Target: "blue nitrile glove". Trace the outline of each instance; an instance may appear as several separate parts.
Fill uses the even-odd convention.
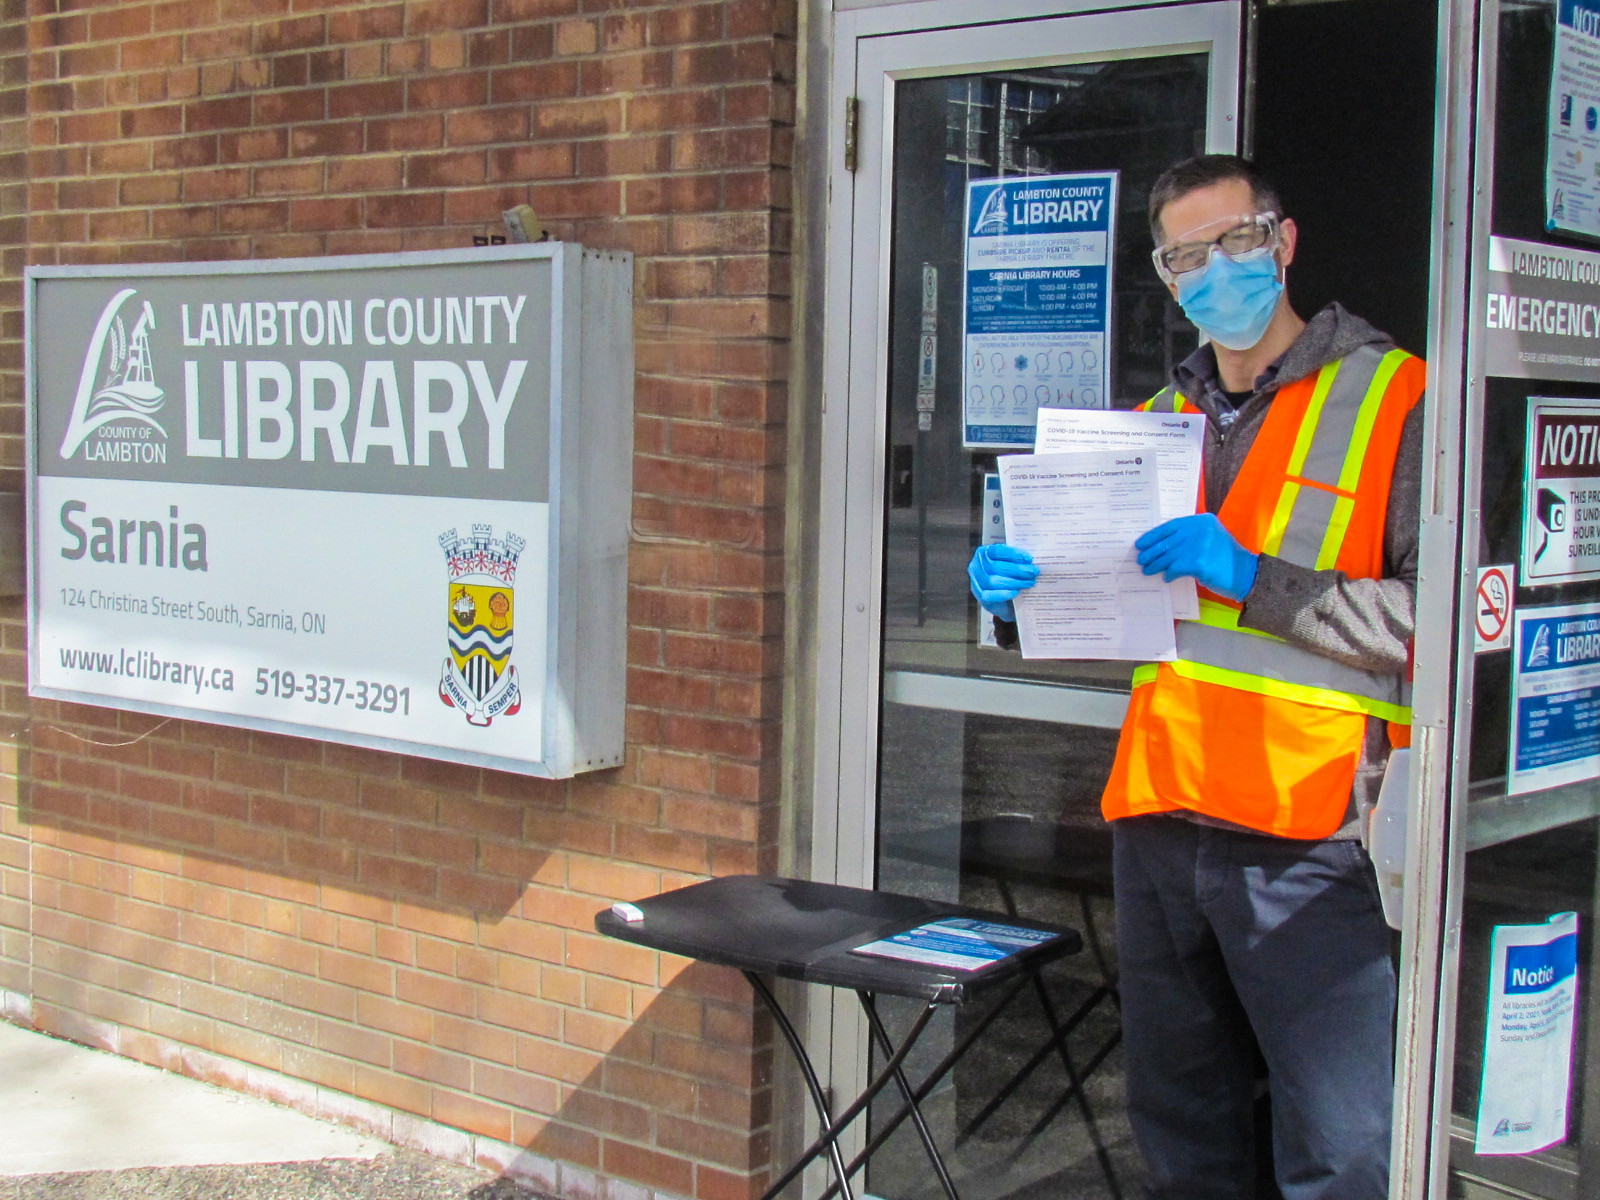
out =
[[[1016,619],[1013,601],[1020,592],[1034,585],[1040,573],[1027,552],[1002,543],[982,545],[975,551],[969,564],[968,573],[972,593],[987,612],[1013,623]]]
[[[1214,514],[1203,513],[1170,520],[1148,531],[1136,541],[1137,559],[1145,575],[1163,574],[1168,581],[1191,575],[1201,586],[1234,600],[1242,600],[1255,582],[1258,566],[1258,556],[1244,549]]]

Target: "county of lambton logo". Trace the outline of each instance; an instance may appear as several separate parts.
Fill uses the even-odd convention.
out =
[[[470,536],[463,538],[453,528],[439,537],[447,562],[448,585],[447,614],[449,653],[444,662],[440,688],[440,700],[461,710],[472,725],[487,726],[497,717],[513,715],[519,710],[521,700],[515,667],[510,663],[513,644],[515,573],[526,540],[512,533],[496,539],[490,525],[473,524]]]
[[[84,459],[120,462],[166,462],[165,431],[155,417],[164,403],[165,391],[155,382],[149,335],[156,326],[155,312],[148,300],[142,302],[130,332],[120,309],[137,293],[135,288],[120,289],[102,311],[84,359],[74,403],[60,451],[62,459],[70,458],[87,443]]]
[[[983,234],[1004,235],[1010,230],[1006,207],[1007,194],[1004,187],[996,187],[990,192],[978,214],[972,232],[974,236]]]

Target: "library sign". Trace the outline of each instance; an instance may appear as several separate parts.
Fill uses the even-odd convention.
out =
[[[325,259],[93,268],[31,268],[28,275],[30,694],[289,733],[558,778],[622,761],[626,539],[631,487],[631,259],[553,243],[531,247]]]

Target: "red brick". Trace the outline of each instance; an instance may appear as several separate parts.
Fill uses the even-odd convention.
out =
[[[619,133],[623,126],[623,101],[619,99],[601,100],[587,98],[580,100],[551,101],[538,106],[534,114],[534,131],[542,137],[588,137]]]
[[[323,120],[327,113],[327,90],[322,88],[300,88],[264,93],[254,99],[254,123],[265,125]]]
[[[489,19],[489,0],[413,0],[407,5],[406,34],[412,36],[457,29],[464,29],[487,24]]]
[[[403,178],[403,161],[398,155],[369,155],[336,160],[328,164],[327,188],[332,193],[399,188]]]
[[[681,1155],[659,1152],[607,1137],[604,1142],[601,1165],[607,1173],[679,1195],[685,1195],[693,1190],[693,1162]]]
[[[374,7],[367,7],[331,13],[328,17],[328,36],[331,43],[350,43],[374,41],[399,37],[404,30],[405,4],[393,3]]]
[[[231,96],[192,101],[184,105],[185,123],[188,132],[207,132],[246,127],[252,122],[252,100],[247,96]]]
[[[357,877],[364,886],[413,895],[433,896],[437,887],[436,869],[426,865],[377,855],[363,854],[359,859]]]
[[[259,167],[254,172],[254,193],[258,196],[316,192],[322,188],[324,169],[320,162],[311,162]]]
[[[328,88],[328,116],[333,118],[350,117],[374,118],[403,112],[405,105],[405,84],[400,79],[342,85]]]
[[[354,1095],[405,1112],[424,1114],[429,1111],[432,1089],[427,1083],[387,1071],[381,1071],[358,1065],[354,1073]]]
[[[560,1110],[560,1089],[553,1081],[525,1071],[507,1070],[481,1064],[475,1067],[474,1076],[475,1090],[484,1097],[533,1113],[550,1114]]]
[[[394,990],[394,967],[390,964],[357,955],[323,949],[319,956],[319,975],[325,980],[376,995],[391,995]]]
[[[497,182],[544,179],[570,176],[573,172],[573,150],[570,145],[560,144],[539,144],[494,148],[489,153],[489,178]]]
[[[683,3],[650,13],[650,40],[657,45],[676,43],[707,42],[717,40],[723,34],[723,3],[693,4]]]
[[[512,1116],[504,1107],[487,1103],[481,1100],[454,1092],[436,1089],[433,1094],[432,1117],[443,1124],[508,1143],[512,1137]]]
[[[408,111],[435,109],[449,109],[454,110],[474,108],[482,105],[488,97],[488,72],[474,71],[411,79],[407,84],[406,98]]]
[[[153,28],[157,30],[186,30],[214,23],[217,13],[216,0],[165,0],[154,5],[152,16]]]
[[[255,54],[269,55],[327,45],[327,20],[321,14],[276,21],[256,21],[253,26],[253,50]]]
[[[287,131],[283,129],[257,129],[239,133],[224,133],[218,139],[218,158],[225,162],[260,161],[287,157]]]
[[[361,153],[365,146],[366,128],[357,120],[296,126],[290,132],[290,150],[293,157],[341,158]]]
[[[485,153],[479,150],[413,156],[408,159],[406,169],[406,185],[413,188],[440,188],[482,182],[485,176]]]
[[[528,137],[529,119],[527,105],[514,105],[508,107],[484,108],[471,111],[450,113],[445,117],[444,140],[450,145],[468,145],[495,142],[519,141]]]

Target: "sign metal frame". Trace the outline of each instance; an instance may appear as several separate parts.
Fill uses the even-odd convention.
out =
[[[28,571],[28,692],[32,696],[310,738],[558,779],[622,762],[626,668],[626,567],[632,488],[632,255],[622,252],[600,252],[566,242],[530,245],[301,259],[28,268],[24,288]],[[543,648],[541,678],[521,677],[523,695],[537,692],[537,727],[525,730],[536,753],[524,757],[316,724],[318,705],[295,703],[283,719],[207,709],[197,704],[40,683],[42,606],[40,480],[66,477],[41,473],[39,308],[41,290],[84,280],[152,280],[313,275],[381,291],[384,272],[448,266],[470,281],[475,265],[527,266],[530,294],[548,279],[547,308],[531,309],[538,335],[518,340],[548,352],[547,460],[534,466],[548,475],[547,555],[538,563],[523,559],[523,571],[544,593],[528,608],[544,614],[542,626],[517,632]],[[312,494],[296,486],[207,483],[207,492],[249,491],[265,508],[275,494],[287,502]],[[381,501],[392,492],[395,510],[430,501],[460,509],[465,498],[421,496],[386,486],[365,488],[364,501]],[[413,703],[440,704],[437,665],[432,676],[412,680]],[[448,660],[441,619],[435,629],[402,632],[426,637],[430,661]],[[431,518],[405,535],[438,542]],[[441,568],[416,586],[444,595],[438,585],[448,577]],[[175,434],[167,453],[177,458],[189,434]],[[100,486],[123,482],[120,478],[90,476],[79,481]],[[198,487],[179,480],[155,480],[173,488]],[[398,578],[379,581],[390,590],[404,585]],[[513,445],[504,465],[515,467]]]

